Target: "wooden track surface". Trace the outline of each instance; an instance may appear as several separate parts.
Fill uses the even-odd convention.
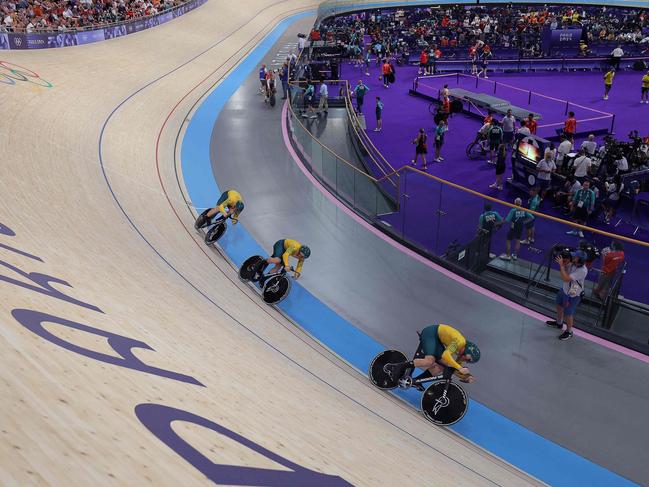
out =
[[[337,359],[271,308],[261,304],[258,296],[239,282],[233,269],[218,253],[203,246],[184,207],[173,166],[175,139],[187,110],[208,87],[218,81],[283,17],[315,6],[307,0],[210,0],[206,5],[161,27],[102,43],[65,49],[0,53],[1,60],[27,67],[55,85],[48,89],[26,82],[0,86],[1,116],[0,222],[10,228],[0,235],[0,305],[1,405],[0,485],[191,485],[208,483],[205,476],[147,430],[133,411],[139,403],[155,403],[185,410],[215,422],[305,468],[341,477],[354,485],[528,485],[536,482],[446,430],[434,427],[396,399],[371,387],[363,376]],[[59,324],[46,324],[49,341],[23,326],[18,309],[34,310],[144,342],[153,350],[135,349],[135,357],[148,365],[193,377],[205,387],[96,360],[55,344],[56,338],[122,360],[104,337]],[[213,462],[285,470],[274,462],[204,427],[176,422],[174,430]],[[37,276],[24,273],[42,273],[66,281],[51,286],[86,305],[62,299],[53,292],[24,287]],[[97,150],[102,139],[102,166]],[[175,72],[147,86],[171,70]],[[178,109],[165,121],[180,99]]]

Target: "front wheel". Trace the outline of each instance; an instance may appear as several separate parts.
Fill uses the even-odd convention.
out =
[[[391,363],[401,363],[407,361],[406,355],[399,351],[395,350],[386,350],[376,355],[370,365],[368,373],[369,378],[374,385],[379,388],[384,390],[395,389],[398,385],[398,380],[393,380],[384,370],[384,366]]]
[[[206,234],[204,240],[207,245],[212,245],[222,237],[225,232],[227,228],[227,224],[223,221],[218,223],[211,228]]]
[[[269,304],[277,304],[283,300],[289,293],[291,286],[291,280],[285,275],[281,275],[279,276],[275,276],[267,280],[264,286],[262,295],[265,303]]]
[[[240,268],[239,272],[239,276],[241,280],[246,281],[255,280],[256,276],[261,273],[260,269],[265,261],[265,259],[258,255],[256,255],[249,258],[245,261]]]
[[[466,394],[462,387],[454,382],[449,382],[446,380],[436,380],[426,390],[422,396],[421,403],[422,412],[427,419],[435,424],[445,426],[451,425],[461,420],[467,412],[468,406],[468,402]]]

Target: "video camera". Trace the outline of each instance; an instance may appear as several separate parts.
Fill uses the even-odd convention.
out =
[[[589,264],[601,257],[601,250],[593,244],[587,241],[583,240],[579,242],[577,247],[560,244],[553,247],[552,252],[552,257],[561,256],[562,259],[571,259],[571,253],[581,249],[587,256],[585,264]]]

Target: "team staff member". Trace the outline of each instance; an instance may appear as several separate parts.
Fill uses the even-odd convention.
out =
[[[605,90],[604,96],[604,100],[607,100],[609,96],[608,96],[613,84],[613,79],[615,75],[615,70],[612,66],[605,74],[604,76]]]
[[[537,129],[538,125],[532,113],[529,113],[526,121],[526,125],[530,131],[531,134],[534,135],[537,133]]]
[[[295,279],[300,277],[304,261],[306,259],[310,256],[311,252],[309,247],[295,240],[289,239],[277,240],[273,247],[273,255],[267,259],[267,264],[274,264],[274,266],[269,273],[277,272],[283,264],[285,271],[290,272],[289,257],[297,258],[298,262],[295,272]]]
[[[642,77],[641,94],[641,103],[645,103],[649,104],[649,71]]]
[[[215,207],[211,209],[207,212],[207,217],[210,218],[214,217],[219,212],[227,218],[231,216],[234,224],[238,223],[238,218],[244,209],[244,205],[241,194],[235,190],[228,190],[223,192],[219,198]]]
[[[574,137],[576,133],[577,120],[576,120],[574,112],[570,111],[568,119],[564,122],[564,128],[563,132],[567,139],[574,143]]]
[[[476,363],[480,360],[480,351],[476,344],[467,340],[457,329],[445,324],[427,326],[421,333],[420,340],[420,346],[425,358],[417,358],[412,361],[384,365],[384,371],[394,378],[402,378],[407,369],[420,368],[426,371],[416,379],[429,374],[433,376],[441,374],[446,366],[455,369],[460,379],[464,382],[474,382],[475,378],[470,373],[469,369],[463,365],[465,362]]]

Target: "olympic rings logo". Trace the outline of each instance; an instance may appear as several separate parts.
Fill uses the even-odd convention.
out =
[[[17,81],[30,83],[47,88],[52,88],[53,86],[50,82],[43,79],[36,73],[33,71],[18,65],[4,61],[0,61],[0,84],[15,85]]]

